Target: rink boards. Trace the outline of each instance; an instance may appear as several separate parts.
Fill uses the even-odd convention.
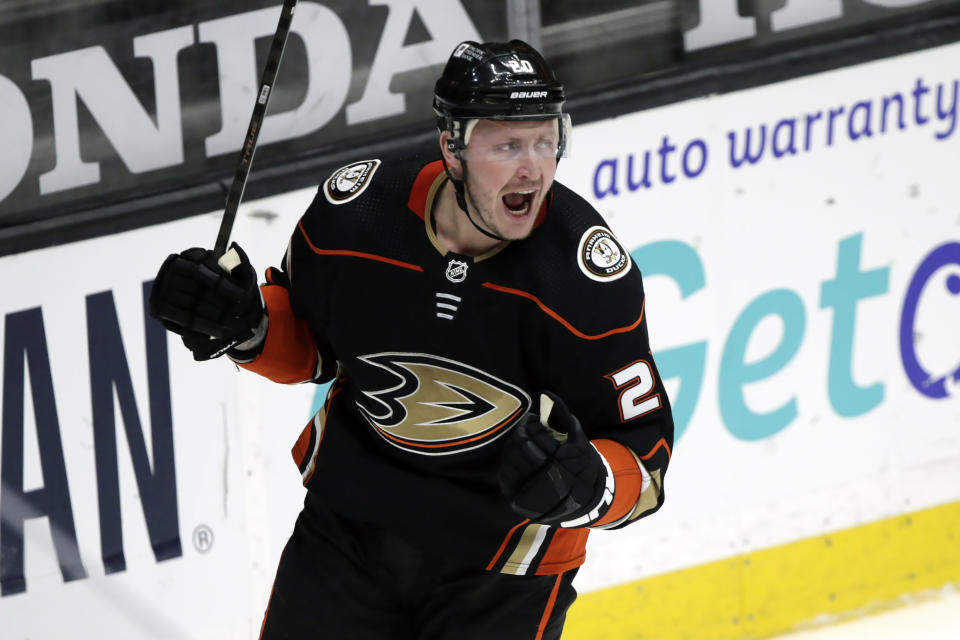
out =
[[[661,513],[621,531],[593,533],[567,636],[587,638],[758,637],[826,616],[878,607],[904,594],[960,580],[960,338],[960,215],[958,89],[960,46],[952,45],[727,95],[704,98],[574,128],[573,157],[562,161],[558,178],[597,206],[644,274],[652,349],[673,402],[678,434]],[[288,450],[315,407],[315,388],[276,386],[218,362],[197,365],[180,345],[145,322],[144,305],[155,270],[169,251],[213,243],[219,218],[211,214],[104,238],[0,258],[6,284],[0,337],[4,346],[0,513],[5,521],[1,615],[5,637],[93,636],[107,626],[119,637],[255,638],[277,559],[303,496]],[[310,189],[243,205],[234,235],[261,269],[280,260],[290,232],[313,194]]]
[[[665,483],[668,501],[660,514],[625,531],[596,533],[578,587],[591,591],[574,610],[568,634],[572,638],[656,638],[761,637],[813,621],[883,606],[901,595],[960,580],[960,251],[960,142],[957,118],[960,47],[954,45],[731,94],[695,100],[582,127],[576,131],[573,158],[561,164],[560,175],[597,207],[632,252],[644,275],[652,348],[673,401],[679,436]]]

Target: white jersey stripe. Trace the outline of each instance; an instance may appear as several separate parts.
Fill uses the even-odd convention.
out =
[[[516,572],[519,575],[525,575],[531,563],[538,553],[545,537],[549,529],[547,525],[534,524],[529,526],[538,528],[534,539],[527,553],[522,560]]]
[[[305,484],[311,476],[316,465],[316,461],[319,448],[323,433],[325,420],[325,410],[319,410],[314,418],[314,425],[315,433],[313,449],[310,453],[310,461],[301,475]]]

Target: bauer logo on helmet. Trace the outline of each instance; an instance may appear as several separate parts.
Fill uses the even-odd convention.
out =
[[[547,97],[548,92],[544,91],[518,91],[510,93],[510,99],[541,99]]]

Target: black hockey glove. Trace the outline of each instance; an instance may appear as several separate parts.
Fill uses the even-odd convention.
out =
[[[154,282],[149,303],[150,315],[162,322],[165,328],[180,335],[185,346],[193,352],[195,360],[201,361],[217,357],[239,345],[246,348],[259,346],[249,343],[261,342],[266,332],[266,316],[255,271],[242,249],[234,242],[219,264],[212,251],[196,248],[169,255],[160,268]]]
[[[583,526],[601,518],[612,502],[612,493],[607,486],[608,468],[600,454],[588,440],[577,420],[558,397],[545,391],[540,398],[540,415],[529,413],[522,418],[505,444],[499,476],[501,489],[514,511],[537,522],[566,526]]]

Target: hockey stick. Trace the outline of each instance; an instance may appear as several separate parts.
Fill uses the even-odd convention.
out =
[[[218,260],[224,255],[232,230],[239,204],[242,199],[255,152],[257,141],[275,81],[290,29],[297,0],[284,0],[281,14],[265,67],[261,78],[260,89],[248,129],[232,185],[227,197],[224,213],[213,252]],[[222,265],[228,272],[233,268]]]

